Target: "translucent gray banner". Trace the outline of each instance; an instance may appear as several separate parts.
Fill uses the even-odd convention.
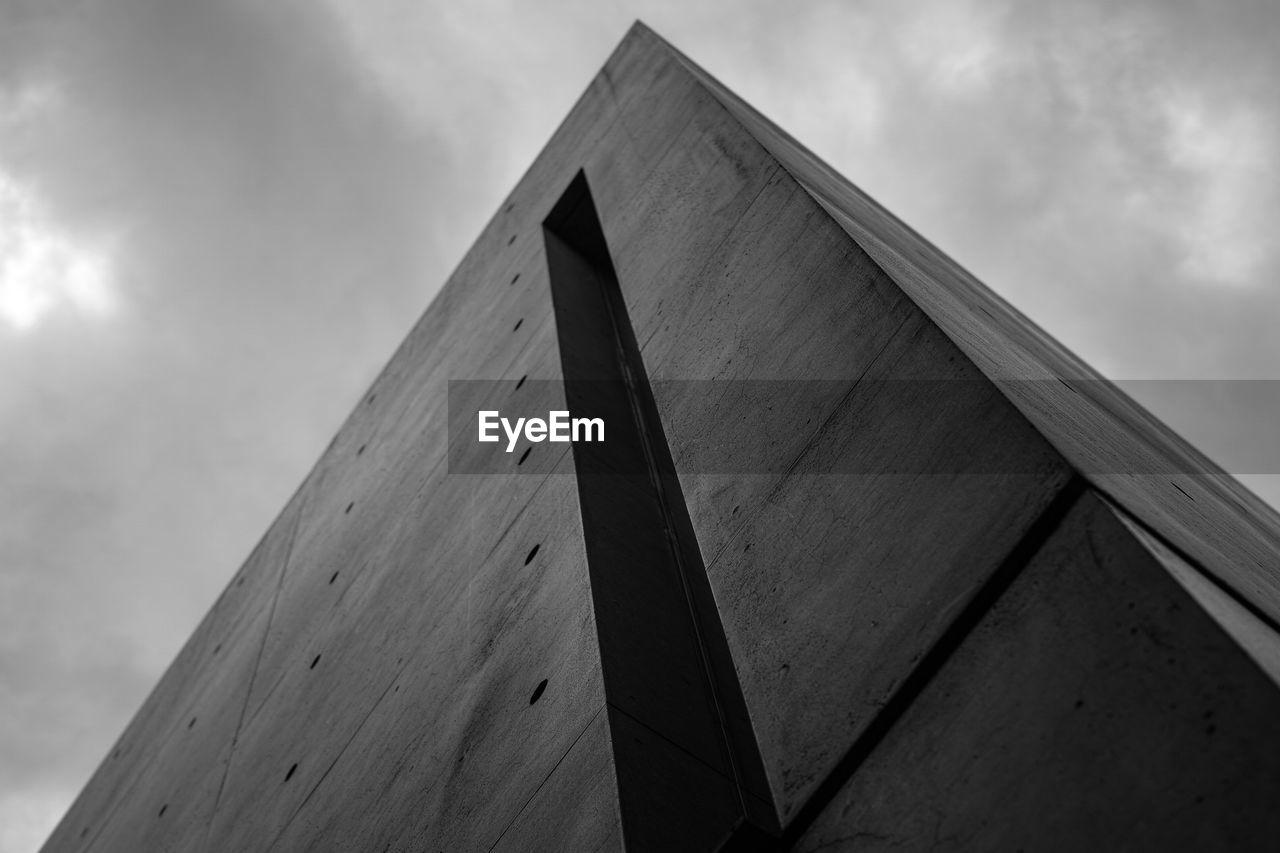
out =
[[[1046,456],[1036,448],[1071,447],[1075,466],[1090,474],[1280,474],[1280,380],[1135,380],[1112,382],[1093,380],[865,379],[857,380],[656,380],[648,383],[661,414],[663,435],[678,472],[696,474],[851,474],[862,475],[1033,474],[1045,469]],[[635,428],[618,429],[631,413],[616,404],[632,391],[619,382],[576,381],[568,398],[561,380],[450,380],[448,460],[449,473],[463,475],[573,473],[570,450],[576,442],[621,440]],[[645,454],[638,446],[635,453],[612,457],[632,460],[607,473],[645,474]],[[1144,406],[1178,423],[1181,432],[1214,457],[1212,462],[1182,441]],[[1046,441],[1037,438],[1025,413],[1034,413]]]

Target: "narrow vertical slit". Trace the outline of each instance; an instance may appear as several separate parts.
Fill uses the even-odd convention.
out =
[[[765,772],[669,448],[585,176],[579,172],[543,225],[567,404],[573,417],[601,417],[605,423],[605,442],[572,445],[618,781],[623,827],[629,849],[723,849],[728,845],[749,848],[780,831]]]

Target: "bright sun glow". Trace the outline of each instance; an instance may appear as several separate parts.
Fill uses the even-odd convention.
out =
[[[37,196],[0,170],[0,321],[19,331],[30,330],[52,311],[62,306],[70,306],[83,313],[98,316],[106,314],[112,308],[109,257],[104,251],[76,243],[50,219]]]

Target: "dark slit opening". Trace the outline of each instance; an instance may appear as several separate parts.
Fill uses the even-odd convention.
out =
[[[713,847],[733,833],[734,843],[752,847],[749,839],[779,830],[763,766],[670,451],[596,210],[584,175],[579,172],[544,224],[544,236],[569,416],[601,417],[606,424],[604,442],[574,442],[572,448],[618,776],[624,834],[635,850],[703,839]]]

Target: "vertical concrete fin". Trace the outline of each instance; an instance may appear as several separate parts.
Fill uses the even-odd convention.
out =
[[[605,443],[574,443],[573,449],[606,691],[615,746],[624,827],[629,839],[660,843],[675,811],[684,812],[683,838],[695,833],[712,841],[727,834],[744,819],[770,830],[778,826],[759,752],[679,482],[585,176],[579,172],[543,225],[568,406],[573,416],[601,417],[609,430]]]

